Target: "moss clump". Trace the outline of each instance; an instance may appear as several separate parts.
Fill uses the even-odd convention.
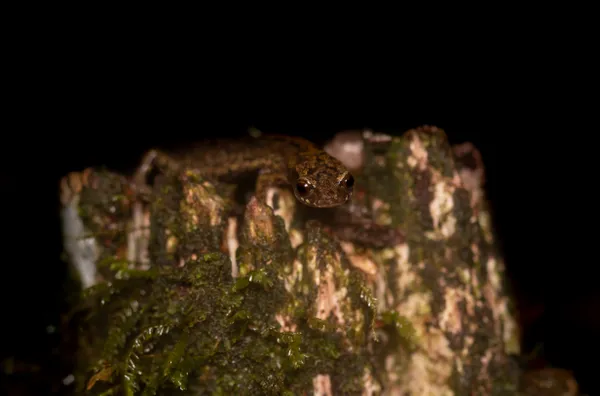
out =
[[[349,368],[357,357],[345,351],[343,335],[315,320],[300,321],[296,332],[282,331],[273,316],[282,309],[289,297],[276,273],[264,268],[253,271],[233,282],[229,275],[230,263],[227,255],[207,254],[194,261],[186,262],[182,268],[162,268],[145,277],[135,277],[100,285],[86,292],[80,309],[87,314],[80,343],[81,357],[80,388],[85,387],[92,394],[121,390],[128,394],[169,394],[187,390],[195,394],[281,394],[285,391],[302,392],[309,388],[316,373],[334,371],[342,361]],[[361,369],[355,365],[357,378]]]
[[[312,389],[314,377],[321,373],[330,373],[335,384],[345,394],[360,393],[362,376],[367,362],[363,355],[369,331],[352,322],[346,320],[354,347],[349,349],[347,334],[332,319],[315,317],[315,294],[308,298],[299,298],[299,289],[290,286],[289,272],[294,260],[305,260],[292,249],[282,219],[275,216],[269,207],[253,200],[248,206],[236,256],[241,275],[233,279],[231,258],[222,251],[217,240],[223,236],[225,206],[213,190],[195,179],[193,184],[187,173],[182,177],[165,178],[152,204],[155,227],[152,231],[150,252],[155,261],[149,270],[139,270],[122,259],[104,260],[108,280],[86,290],[77,309],[81,317],[80,348],[77,378],[79,390],[94,395],[107,394],[166,395],[170,394],[259,395],[301,394]],[[347,308],[363,312],[356,317],[374,317],[374,303],[356,270],[349,278],[347,262],[342,272],[332,242],[316,229],[317,239],[306,242],[299,250],[330,249],[323,262],[319,257],[316,271],[323,267],[334,269],[338,280],[353,279],[348,287],[357,298]]]

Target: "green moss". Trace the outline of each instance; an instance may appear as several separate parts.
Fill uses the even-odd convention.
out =
[[[239,253],[249,258],[254,268],[235,280],[231,278],[229,257],[215,250],[187,260],[182,267],[155,266],[148,272],[130,270],[124,262],[116,260],[106,267],[112,272],[114,281],[96,286],[83,294],[79,309],[87,315],[82,326],[80,363],[77,377],[80,391],[90,386],[88,393],[95,395],[107,392],[150,395],[159,394],[284,394],[298,394],[312,389],[312,380],[317,373],[335,373],[342,369],[350,375],[339,379],[339,386],[349,394],[358,390],[357,381],[362,375],[365,362],[360,356],[364,351],[360,348],[352,353],[347,351],[343,335],[335,325],[312,316],[308,299],[300,303],[284,288],[285,269],[291,261],[289,245],[280,243],[287,238],[281,222],[275,221],[274,248],[258,247],[250,236],[245,237]],[[364,309],[366,317],[372,317],[375,302],[359,276],[353,275],[349,284],[357,309]],[[294,332],[282,331],[275,316],[290,311],[298,327]],[[364,331],[357,346],[363,348],[366,340]],[[259,232],[258,237],[263,241],[266,234]]]
[[[383,325],[393,334],[398,337],[399,342],[406,351],[414,351],[419,342],[416,338],[416,332],[411,322],[407,318],[400,315],[395,311],[387,311],[382,313],[381,314],[380,319]]]

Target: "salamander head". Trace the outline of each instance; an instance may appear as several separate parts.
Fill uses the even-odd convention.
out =
[[[324,152],[322,152],[317,155],[312,155],[301,158],[292,168],[293,174],[291,182],[293,183],[294,194],[299,201],[308,206],[320,208],[328,208],[338,206],[344,204],[351,198],[354,184],[354,179],[352,175],[340,161]]]

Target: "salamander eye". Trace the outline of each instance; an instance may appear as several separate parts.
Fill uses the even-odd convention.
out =
[[[297,181],[296,185],[296,189],[298,193],[300,196],[304,196],[308,195],[313,186],[306,181],[301,179]]]
[[[352,188],[354,185],[355,180],[354,179],[352,175],[348,175],[350,176],[345,180],[345,184],[347,188]]]

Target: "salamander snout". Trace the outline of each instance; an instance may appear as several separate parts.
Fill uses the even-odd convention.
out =
[[[325,208],[333,207],[341,205],[345,203],[351,198],[354,184],[354,179],[352,175],[348,173],[338,181],[324,180],[317,180],[306,178],[299,178],[294,186],[294,191],[296,198],[304,204],[312,207]]]

